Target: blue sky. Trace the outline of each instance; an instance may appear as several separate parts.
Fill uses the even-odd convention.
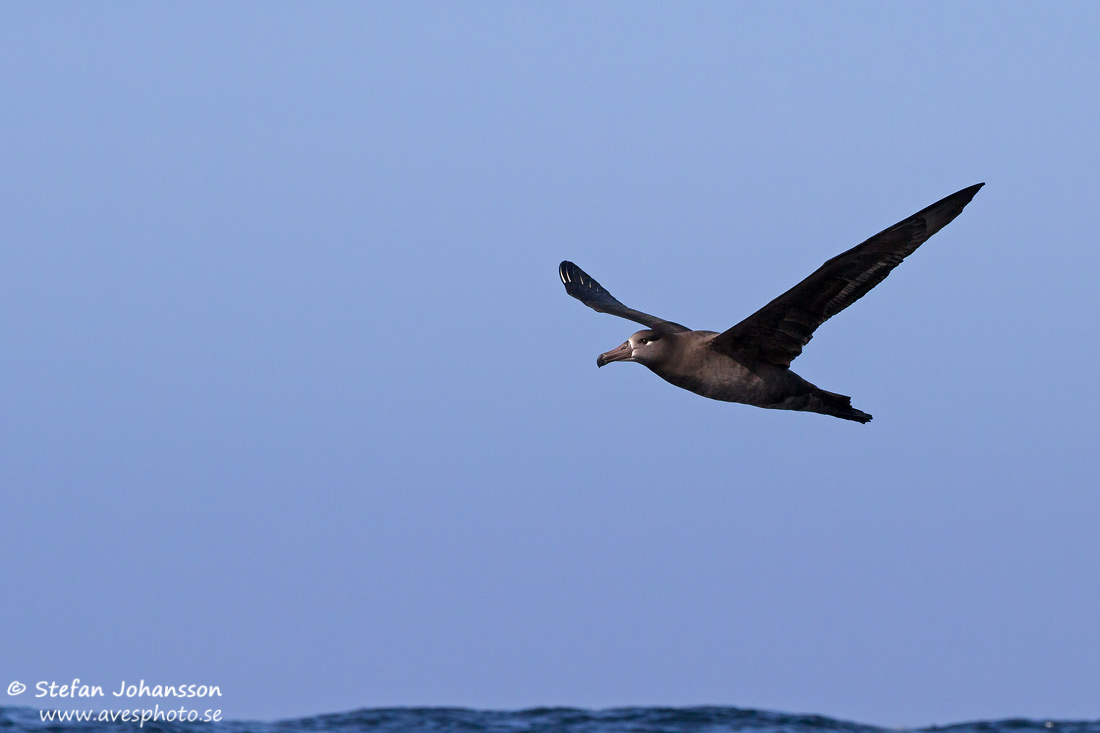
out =
[[[811,712],[898,726],[1006,716],[1100,718],[1100,495],[1097,463],[1096,216],[1100,162],[1100,11],[1093,3],[808,4],[6,4],[0,12],[0,469],[5,530],[0,535],[0,679],[219,683],[228,717],[265,719],[384,705],[577,706],[720,704]],[[981,180],[988,183],[968,209],[866,298],[820,329],[794,369],[876,417],[869,425],[708,401],[668,385],[635,364],[596,369],[594,359],[636,329],[566,297],[555,268],[573,259],[629,305],[696,328],[725,330],[835,255],[943,196]]]

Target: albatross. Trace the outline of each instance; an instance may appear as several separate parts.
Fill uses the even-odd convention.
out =
[[[597,367],[619,361],[640,363],[672,384],[708,398],[772,409],[810,411],[866,424],[873,416],[853,407],[849,396],[824,391],[789,369],[819,326],[866,294],[924,242],[958,216],[985,183],[979,183],[944,198],[828,261],[798,284],[728,330],[721,332],[697,330],[626,307],[600,284],[571,261],[562,261],[558,270],[567,293],[598,312],[611,314],[647,326],[616,348],[597,356]]]

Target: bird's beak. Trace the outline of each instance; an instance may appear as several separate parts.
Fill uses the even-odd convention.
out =
[[[630,360],[632,357],[632,347],[629,340],[615,349],[599,355],[597,359],[597,366],[600,367],[612,362]]]

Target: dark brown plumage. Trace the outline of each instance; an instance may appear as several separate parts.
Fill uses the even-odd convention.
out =
[[[725,332],[699,331],[625,307],[597,282],[570,261],[562,262],[558,270],[568,294],[594,309],[646,325],[651,330],[639,332],[617,349],[599,356],[598,366],[614,361],[638,361],[669,382],[707,397],[770,408],[812,411],[867,423],[872,416],[851,407],[850,398],[821,390],[790,371],[789,366],[807,344],[818,326],[859,299],[884,279],[906,257],[958,215],[984,184],[979,183],[948,196],[827,262],[807,278]]]

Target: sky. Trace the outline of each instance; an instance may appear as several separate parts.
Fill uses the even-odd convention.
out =
[[[715,704],[814,713],[896,727],[1010,716],[1100,719],[1100,466],[1097,460],[1097,201],[1100,194],[1100,6],[1088,3],[280,3],[5,3],[0,19],[0,682],[185,683],[220,685],[226,718],[273,719],[377,706],[455,705],[485,708]],[[728,329],[836,254],[956,190],[987,183],[964,212],[861,301],[821,327],[793,369],[876,417],[870,424],[710,401],[672,387],[639,365],[593,363],[638,328],[567,298],[555,268],[572,259],[628,305],[698,329]],[[1,704],[40,705],[28,692]]]

